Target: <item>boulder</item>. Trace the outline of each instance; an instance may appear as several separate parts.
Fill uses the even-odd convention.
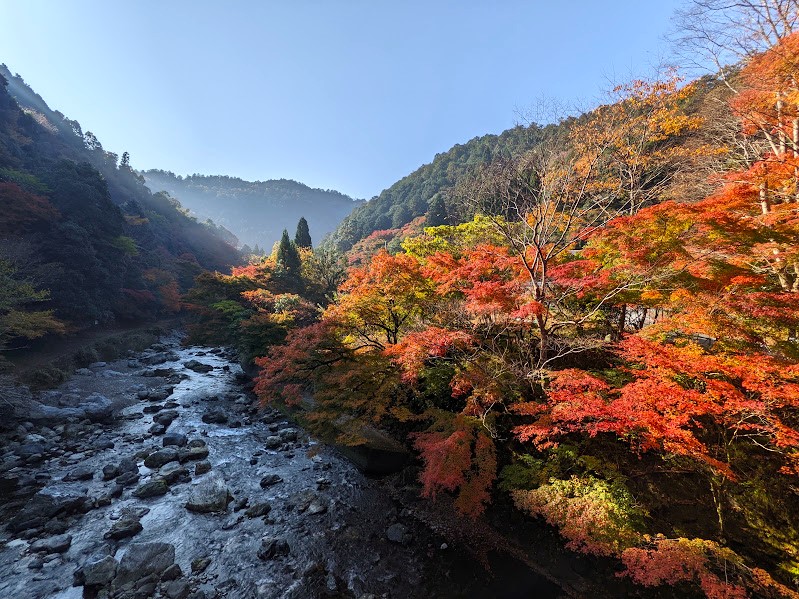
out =
[[[163,447],[172,446],[182,447],[186,445],[188,441],[186,435],[179,433],[173,433],[165,434],[162,440]]]
[[[207,446],[202,446],[198,447],[190,447],[187,449],[181,449],[179,453],[179,459],[181,462],[197,460],[203,460],[208,457],[209,451]]]
[[[178,450],[171,447],[167,447],[151,454],[144,459],[144,464],[147,468],[156,469],[172,461],[178,461],[179,457]]]
[[[144,529],[138,519],[132,518],[122,518],[113,524],[111,528],[104,536],[105,539],[121,540],[121,539],[133,537]]]
[[[280,436],[272,435],[273,436],[268,436],[263,445],[268,449],[277,449],[281,447],[283,443],[283,441]]]
[[[227,423],[228,419],[227,415],[223,411],[219,410],[213,410],[215,411],[208,412],[202,416],[202,422],[209,424],[223,424]]]
[[[163,426],[168,427],[174,420],[178,418],[178,412],[175,410],[165,410],[156,414],[153,418],[154,423],[162,424]]]
[[[159,477],[164,479],[169,485],[173,485],[179,483],[189,482],[191,479],[189,472],[187,468],[177,463],[169,463],[159,470]]]
[[[155,497],[165,495],[169,489],[167,482],[162,478],[155,478],[143,484],[138,487],[132,492],[133,496],[142,499]]]
[[[62,534],[59,535],[35,541],[30,546],[30,551],[36,553],[44,553],[48,554],[57,553],[63,553],[67,551],[71,545],[72,539],[72,535]]]
[[[184,363],[184,365],[187,369],[200,373],[206,373],[211,371],[214,367],[208,364],[202,363],[196,360],[190,360]]]
[[[80,512],[85,512],[91,509],[91,503],[86,493],[88,489],[70,484],[55,484],[46,487],[37,492],[20,511],[8,523],[8,529],[12,532],[19,532],[43,526],[52,518],[58,515],[67,515]]]
[[[231,497],[224,480],[220,474],[216,472],[212,473],[193,488],[187,501],[186,508],[190,511],[201,513],[214,513],[225,512]]]
[[[108,585],[115,577],[118,563],[114,557],[109,555],[101,559],[90,561],[86,563],[74,573],[74,586],[80,586],[95,587]]]
[[[175,559],[175,548],[172,544],[160,543],[133,543],[128,548],[126,552],[121,558],[114,581],[117,586],[140,580],[151,575],[158,576],[173,564]]]

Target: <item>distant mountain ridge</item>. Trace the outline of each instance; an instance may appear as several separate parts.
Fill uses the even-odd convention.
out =
[[[154,169],[140,172],[152,192],[165,191],[178,200],[202,220],[209,218],[233,232],[243,244],[258,245],[268,249],[279,239],[283,229],[287,229],[293,235],[299,218],[305,217],[308,222],[313,242],[319,242],[356,208],[364,203],[337,191],[313,188],[296,181],[285,179],[252,182],[229,176],[196,174],[183,177],[168,171]]]

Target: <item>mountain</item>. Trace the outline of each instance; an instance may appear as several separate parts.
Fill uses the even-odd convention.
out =
[[[284,179],[250,182],[235,177],[195,175],[183,177],[164,170],[148,170],[141,173],[152,191],[166,191],[203,220],[209,218],[234,232],[242,242],[251,246],[259,245],[268,249],[280,238],[283,229],[287,229],[293,237],[299,219],[304,216],[308,222],[312,239],[317,242],[330,232],[357,207],[364,203],[336,191],[311,188],[299,182]]]
[[[480,164],[486,163],[499,156],[515,156],[531,148],[553,129],[554,125],[543,127],[534,124],[530,126],[516,126],[497,135],[492,134],[476,137],[464,144],[457,144],[447,151],[436,155],[431,163],[424,165],[383,191],[377,196],[356,209],[342,222],[331,236],[331,240],[341,251],[349,250],[355,243],[376,231],[401,228],[416,218],[425,215],[433,198],[438,194],[455,185],[460,178]]]
[[[10,338],[32,338],[40,335],[43,322],[58,322],[73,330],[100,323],[157,318],[179,309],[179,294],[192,285],[195,276],[206,269],[224,269],[240,261],[233,234],[214,224],[198,222],[169,195],[151,193],[142,179],[130,166],[128,156],[105,151],[94,133],[82,131],[80,124],[51,109],[19,76],[13,76],[4,64],[0,67],[0,346]]]

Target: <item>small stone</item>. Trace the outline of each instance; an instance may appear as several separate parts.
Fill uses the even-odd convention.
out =
[[[282,538],[270,537],[263,537],[261,544],[256,556],[265,561],[288,555],[290,552],[290,548],[286,540]]]
[[[191,562],[191,569],[193,574],[199,574],[205,571],[211,563],[211,559],[207,557],[202,557],[196,559]]]
[[[163,435],[166,431],[166,427],[163,425],[158,423],[154,423],[148,430],[149,433],[156,436]]]
[[[276,474],[268,474],[261,479],[260,484],[261,488],[267,488],[276,484],[283,482],[283,478]]]
[[[320,498],[314,498],[308,506],[307,513],[311,515],[323,514],[323,513],[327,512],[327,506]]]
[[[206,473],[211,471],[212,467],[210,462],[206,461],[196,462],[195,469],[195,475],[199,476]]]
[[[122,518],[114,523],[110,530],[103,537],[107,539],[119,540],[135,536],[144,529],[138,519],[128,518]]]
[[[253,505],[246,510],[245,515],[249,518],[253,518],[260,517],[268,515],[271,510],[271,505],[265,502],[261,502]]]

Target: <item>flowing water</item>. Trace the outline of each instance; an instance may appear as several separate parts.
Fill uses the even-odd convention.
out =
[[[29,421],[11,428],[0,451],[0,512],[6,527],[0,535],[0,598],[158,597],[184,598],[419,597],[560,597],[559,587],[525,568],[512,568],[504,582],[482,570],[469,553],[430,531],[380,487],[332,449],[320,444],[275,411],[256,409],[245,389],[243,373],[230,352],[218,348],[182,347],[176,334],[145,352],[114,363],[99,363],[80,371],[60,389],[44,395],[44,406],[32,406]]]

